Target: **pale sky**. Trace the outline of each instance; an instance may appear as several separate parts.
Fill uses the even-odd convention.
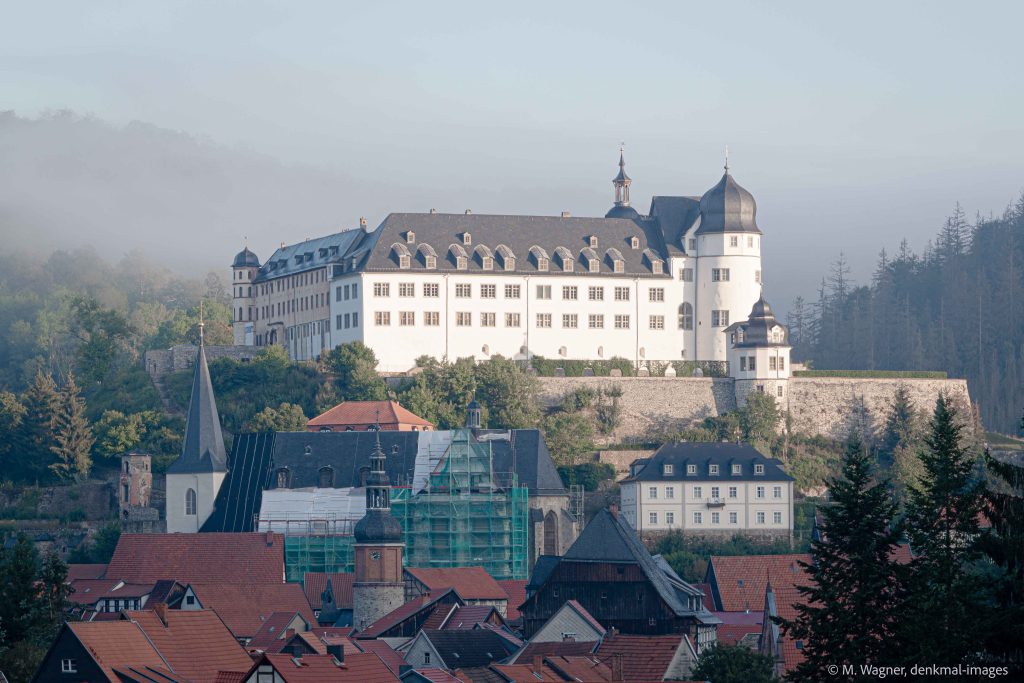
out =
[[[893,250],[904,235],[920,251],[958,200],[969,214],[1000,212],[1024,190],[1024,2],[749,2],[344,3],[340,2],[34,2],[5,2],[0,27],[0,108],[28,117],[64,107],[120,126],[138,120],[275,158],[285,164],[323,167],[374,189],[352,193],[340,187],[326,223],[353,225],[364,215],[374,225],[391,211],[446,211],[602,215],[611,203],[618,143],[625,140],[635,207],[646,213],[652,194],[700,194],[719,181],[724,147],[729,145],[733,175],[758,201],[767,296],[783,311],[799,292],[810,298],[828,263],[843,249],[853,260],[855,279],[865,282],[881,246]],[[303,239],[317,226],[294,225],[252,246],[265,257],[278,242]],[[212,248],[229,260],[238,234],[211,236]]]

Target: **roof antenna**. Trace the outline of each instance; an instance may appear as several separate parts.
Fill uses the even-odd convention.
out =
[[[203,301],[201,298],[200,303],[200,317],[199,326],[200,346],[204,346],[204,314]]]
[[[724,169],[727,175],[730,169],[729,160],[729,148],[726,144],[725,151],[725,162]]]

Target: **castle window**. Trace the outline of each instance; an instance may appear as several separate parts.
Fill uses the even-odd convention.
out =
[[[589,247],[594,248],[598,247],[598,237],[592,234],[589,238]]]
[[[755,464],[754,469],[754,473],[757,474],[764,474],[764,465],[762,464]]]
[[[697,240],[694,238],[692,238],[688,240],[688,250],[691,252],[695,252],[697,248]]]
[[[638,237],[633,235],[630,239],[630,245],[632,249],[638,249],[640,245],[640,242]]]
[[[409,230],[406,234],[406,242],[410,244],[414,244],[416,240],[416,236],[414,231]]]
[[[729,312],[726,310],[712,310],[712,327],[727,327],[729,324]]]
[[[783,397],[783,388],[780,384],[777,388],[777,396],[779,397]]]
[[[687,467],[687,473],[688,475],[692,475],[696,474],[696,465],[694,464],[688,464]]]
[[[738,247],[738,236],[730,236],[730,247]]]
[[[463,232],[462,239],[463,245],[472,245],[472,238],[470,232]]]
[[[399,267],[402,269],[406,269],[410,268],[411,260],[409,255],[399,255]]]
[[[613,263],[614,272],[619,274],[624,273],[624,260],[615,260]]]
[[[319,469],[318,486],[321,488],[334,488],[334,470],[330,467],[323,467]]]
[[[740,359],[740,371],[746,371],[747,369],[747,357],[745,356],[741,356]]]
[[[678,309],[678,327],[682,330],[693,330],[693,309],[692,304],[683,302]]]
[[[717,268],[712,270],[712,282],[726,282],[730,281],[730,270],[726,268]]]
[[[468,267],[468,258],[464,256],[459,256],[456,261],[457,261],[456,265],[458,270],[466,270]]]
[[[186,516],[193,516],[197,514],[197,495],[194,489],[189,488],[186,492],[184,504]]]
[[[747,245],[750,249],[754,247],[754,238],[749,236],[748,235],[747,241]]]
[[[655,274],[662,274],[663,270],[663,264],[660,260],[652,262],[652,272]]]
[[[275,482],[276,480],[276,487],[285,489],[290,487],[290,471],[286,468],[279,468],[276,473]]]
[[[649,296],[649,302],[664,302],[665,298],[665,292],[664,288],[651,288],[648,290]]]
[[[429,255],[425,257],[425,267],[428,269],[436,269],[436,256],[429,256]]]
[[[589,272],[595,273],[600,271],[600,263],[598,259],[592,259],[588,259],[588,266]]]
[[[539,272],[547,272],[549,269],[549,259],[544,257],[538,258],[538,263],[537,268]]]
[[[493,257],[484,257],[482,260],[482,268],[485,270],[493,270]]]

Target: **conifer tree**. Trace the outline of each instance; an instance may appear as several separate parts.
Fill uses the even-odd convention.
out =
[[[78,478],[83,479],[88,477],[92,463],[90,453],[95,440],[91,426],[85,414],[85,403],[81,396],[73,375],[69,373],[67,380],[60,394],[60,403],[53,422],[53,444],[50,449],[58,458],[49,468],[62,479]]]
[[[19,461],[11,474],[13,479],[31,482],[45,481],[52,477],[49,466],[53,459],[50,449],[52,442],[54,419],[60,405],[60,397],[52,376],[39,370],[32,383],[22,397],[25,413],[16,434],[16,446],[14,450]]]
[[[910,567],[907,598],[902,619],[901,644],[907,663],[954,665],[965,661],[979,649],[981,627],[977,609],[980,600],[979,583],[970,573],[967,564],[977,556],[975,544],[979,531],[978,515],[982,508],[983,483],[975,472],[975,458],[964,445],[956,410],[950,397],[939,395],[921,456],[923,475],[918,485],[910,488],[906,523],[915,557]]]
[[[899,446],[907,446],[913,443],[917,437],[917,425],[918,417],[910,398],[909,392],[906,384],[900,382],[895,389],[883,430],[882,445],[882,453],[889,459]]]
[[[829,666],[838,662],[890,665],[896,660],[892,640],[902,593],[901,570],[893,558],[900,532],[894,520],[896,511],[886,483],[875,480],[872,464],[859,434],[853,431],[848,440],[840,477],[831,480],[829,486],[833,505],[823,508],[823,535],[812,543],[813,563],[803,565],[811,577],[809,585],[798,589],[804,598],[795,619],[779,621],[790,638],[804,640],[804,661],[788,674],[791,681],[848,680],[829,671]]]

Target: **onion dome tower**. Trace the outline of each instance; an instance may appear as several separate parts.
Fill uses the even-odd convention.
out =
[[[634,220],[640,217],[639,213],[635,209],[631,207],[629,198],[631,179],[625,172],[624,151],[624,147],[620,147],[619,172],[613,180],[613,185],[615,189],[615,200],[614,205],[605,215],[606,218],[622,218]]]
[[[354,527],[354,540],[353,626],[361,630],[404,603],[403,558],[404,545],[402,528],[399,522],[390,512],[390,483],[386,470],[386,457],[380,443],[380,430],[378,425],[374,450],[370,457],[370,469],[366,486],[366,514]]]
[[[253,333],[254,311],[253,281],[256,277],[261,266],[257,255],[246,247],[235,256],[232,265],[232,291],[233,345],[254,345]]]

